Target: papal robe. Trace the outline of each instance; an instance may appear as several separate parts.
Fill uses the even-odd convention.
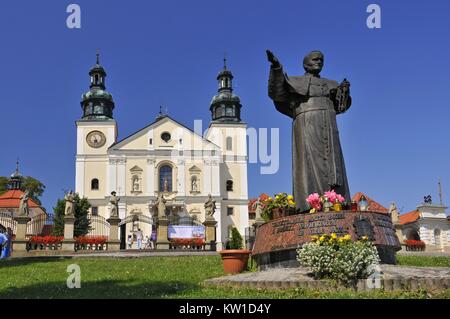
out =
[[[298,209],[305,212],[311,208],[306,200],[309,194],[316,193],[322,194],[326,191],[333,189],[350,203],[350,194],[336,120],[336,114],[345,112],[351,106],[351,99],[348,94],[344,99],[335,96],[338,91],[339,97],[343,96],[337,82],[309,74],[302,76],[294,76],[290,77],[285,74],[281,66],[277,68],[271,67],[269,81],[269,96],[273,100],[277,110],[293,119],[292,140],[293,195]]]

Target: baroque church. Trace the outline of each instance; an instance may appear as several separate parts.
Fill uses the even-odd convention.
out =
[[[241,119],[241,106],[239,97],[234,94],[232,85],[233,75],[227,68],[225,59],[223,68],[217,76],[218,92],[212,99],[210,104],[211,120],[204,137],[171,117],[160,112],[154,121],[124,139],[118,139],[118,126],[113,114],[115,105],[112,95],[106,91],[106,70],[100,65],[98,53],[97,62],[90,71],[90,90],[81,96],[82,118],[76,121],[77,135],[76,168],[76,192],[81,196],[87,197],[91,205],[91,215],[110,218],[110,206],[109,200],[113,190],[120,199],[119,206],[119,216],[122,220],[120,234],[121,240],[139,228],[145,236],[150,236],[156,225],[155,218],[158,213],[155,204],[158,196],[161,192],[166,200],[166,216],[188,216],[200,223],[206,219],[204,204],[210,194],[217,204],[214,217],[217,222],[216,234],[217,240],[217,249],[221,249],[228,238],[232,227],[236,227],[243,236],[249,224],[248,216],[247,159],[246,124]]]

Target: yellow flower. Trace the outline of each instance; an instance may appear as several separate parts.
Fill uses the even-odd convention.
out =
[[[322,242],[326,239],[325,235],[322,235],[319,239],[320,242]]]
[[[366,236],[362,236],[361,239],[364,240],[368,240],[368,237]]]
[[[293,196],[292,195],[288,195],[287,199],[288,197],[288,200],[292,201],[293,200]]]
[[[315,235],[312,235],[311,238],[312,241],[315,242],[319,239],[319,236]]]
[[[332,239],[336,239],[337,237],[338,236],[334,233],[332,233],[331,236]]]
[[[343,238],[343,240],[347,241],[351,240],[351,236],[348,234],[346,234]]]

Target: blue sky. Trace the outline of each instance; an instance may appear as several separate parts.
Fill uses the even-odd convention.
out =
[[[413,209],[429,193],[437,203],[437,182],[441,177],[444,193],[444,202],[450,203],[449,87],[450,61],[449,21],[450,2],[441,0],[421,1],[348,0],[344,1],[279,1],[257,0],[129,1],[71,0],[26,1],[16,0],[0,2],[0,97],[2,142],[0,149],[0,175],[10,175],[14,170],[16,158],[20,157],[22,174],[36,177],[45,183],[47,188],[42,200],[49,212],[64,190],[74,188],[76,139],[75,121],[81,117],[80,96],[88,90],[88,71],[94,63],[96,49],[101,50],[101,62],[108,72],[107,89],[113,94],[116,104],[114,116],[119,125],[119,138],[123,138],[153,121],[161,104],[168,108],[169,115],[192,128],[194,119],[210,120],[209,103],[217,88],[215,77],[222,66],[223,53],[227,53],[230,68],[235,76],[234,87],[243,104],[242,117],[252,128],[280,128],[280,157],[282,164],[278,173],[273,175],[260,175],[260,164],[249,165],[249,194],[291,192],[291,120],[277,112],[267,94],[268,65],[264,50],[270,48],[280,59],[288,74],[302,74],[301,60],[310,50],[319,49],[325,53],[325,66],[321,76],[340,81],[345,77],[352,83],[353,106],[338,121],[351,192],[363,191],[387,207],[392,200],[405,212]],[[66,27],[66,7],[71,3],[80,4],[82,12],[82,28],[74,31]],[[368,30],[366,8],[371,2],[381,5],[382,29]]]

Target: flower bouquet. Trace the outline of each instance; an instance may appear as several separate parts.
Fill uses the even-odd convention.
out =
[[[333,205],[338,204],[342,207],[342,205],[345,201],[345,199],[342,195],[338,194],[333,190],[325,192],[322,196],[317,193],[310,194],[306,199],[306,200],[311,207],[310,213],[313,213],[321,211],[328,211],[332,209]]]
[[[295,211],[296,204],[292,195],[288,195],[287,193],[279,193],[274,196],[274,198],[270,197],[265,200],[263,209],[262,218],[267,221],[273,219],[275,219],[287,216],[291,214]]]

